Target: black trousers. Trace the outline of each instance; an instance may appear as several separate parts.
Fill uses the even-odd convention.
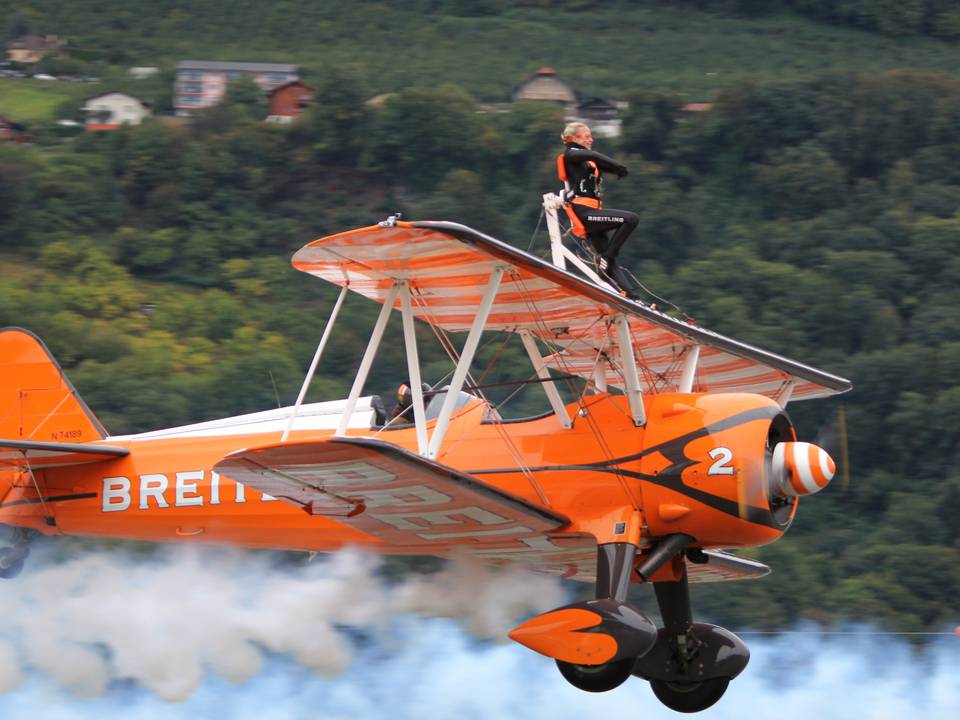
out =
[[[611,266],[616,264],[616,260],[621,248],[629,236],[638,225],[639,219],[635,213],[628,211],[606,208],[596,209],[574,204],[574,210],[586,229],[588,236],[598,253],[606,259]]]

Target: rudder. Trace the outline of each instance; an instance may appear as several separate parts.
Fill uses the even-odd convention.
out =
[[[0,438],[52,442],[82,443],[103,439],[108,433],[77,393],[50,352],[37,336],[21,327],[0,328]]]

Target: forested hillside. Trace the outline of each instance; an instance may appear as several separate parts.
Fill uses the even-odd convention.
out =
[[[960,76],[928,70],[859,68],[853,48],[849,64],[772,79],[759,67],[742,67],[742,79],[719,89],[709,113],[684,113],[686,99],[662,73],[654,84],[639,70],[634,84],[616,79],[620,96],[631,101],[622,138],[595,146],[628,164],[630,176],[607,184],[608,205],[637,210],[642,223],[621,256],[646,284],[706,326],[852,379],[856,390],[839,400],[790,405],[801,435],[839,451],[841,403],[849,436],[850,476],[801,506],[796,525],[783,541],[755,554],[776,569],[769,579],[695,591],[707,613],[735,627],[779,628],[799,618],[866,620],[905,630],[935,629],[957,619],[960,578],[960,263]],[[553,157],[560,150],[561,111],[549,105],[517,104],[505,113],[477,112],[491,90],[458,83],[462,68],[437,64],[431,77],[409,84],[394,76],[390,88],[369,80],[383,64],[406,68],[402,54],[387,59],[385,45],[344,54],[310,78],[323,101],[292,127],[264,126],[242,91],[180,129],[154,122],[45,148],[0,145],[0,325],[24,325],[44,338],[90,406],[116,434],[291,403],[336,293],[289,268],[290,252],[319,235],[374,222],[397,210],[412,219],[454,219],[539,254],[547,249],[543,227],[537,233],[540,194],[557,186]],[[353,298],[316,379],[312,399],[344,396],[376,308]],[[430,27],[468,27],[476,9],[519,46],[524,33],[514,13],[554,13],[560,23],[613,21],[606,3],[532,3],[499,15],[493,3],[462,3],[465,12],[446,14]],[[155,2],[113,39],[129,34],[137,48],[169,22],[204,27],[209,3],[190,4]],[[26,15],[52,33],[50,7],[63,6],[64,34],[105,32],[127,13],[93,23],[90,2],[60,3],[33,1]],[[721,16],[700,14],[694,2],[673,10],[643,2],[651,23],[667,23],[675,14],[763,29],[770,17],[746,2],[729,4]],[[878,33],[844,29],[787,14],[813,38],[850,32],[867,45],[887,41]],[[910,38],[932,52],[960,60],[957,44],[924,24]],[[385,393],[403,375],[400,355],[393,349],[375,369],[372,390]],[[244,19],[274,6],[237,2],[226,27],[239,45]],[[520,348],[508,348],[499,360],[503,377],[526,376],[526,369],[512,373]],[[355,3],[376,36],[390,32],[374,23],[379,5]],[[425,339],[430,382],[446,372]],[[779,4],[780,13],[811,12],[816,2]],[[397,91],[378,107],[365,102],[383,88]],[[330,29],[310,16],[317,47]],[[237,59],[235,48],[223,44],[206,54]],[[519,404],[524,411],[540,400],[530,390]],[[543,63],[544,53],[530,51],[529,67]],[[301,26],[291,42],[308,43]],[[439,14],[441,3],[422,5]]]

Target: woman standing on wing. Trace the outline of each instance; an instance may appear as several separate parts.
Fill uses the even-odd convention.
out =
[[[638,224],[640,218],[633,212],[602,207],[601,198],[602,172],[611,172],[621,178],[628,174],[627,168],[606,155],[592,150],[593,137],[589,127],[583,123],[573,122],[565,127],[561,138],[567,147],[557,162],[560,175],[573,197],[568,199],[575,214],[599,256],[601,270],[628,294],[632,284],[617,264],[617,257],[623,244]]]

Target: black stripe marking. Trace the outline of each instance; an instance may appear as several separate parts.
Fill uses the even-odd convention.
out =
[[[43,498],[22,499],[5,503],[0,503],[0,508],[4,508],[21,505],[41,504],[41,502],[50,503],[75,500],[88,499],[99,497],[97,493],[94,492],[90,493],[83,493]]]
[[[623,475],[655,484],[669,489],[726,514],[737,517],[741,516],[740,503],[685,485],[681,479],[682,471],[697,461],[685,457],[684,450],[689,442],[707,435],[760,419],[771,419],[782,411],[777,407],[762,407],[740,413],[655,446],[649,447],[638,453],[619,458],[580,465],[559,465],[532,467],[527,469],[532,472],[561,471],[600,472]],[[620,464],[637,460],[658,451],[672,463],[669,467],[656,476],[615,467]],[[776,522],[768,509],[746,505],[746,521],[781,530],[783,525]],[[521,467],[513,468],[474,470],[469,471],[471,475],[513,473],[522,472]]]

